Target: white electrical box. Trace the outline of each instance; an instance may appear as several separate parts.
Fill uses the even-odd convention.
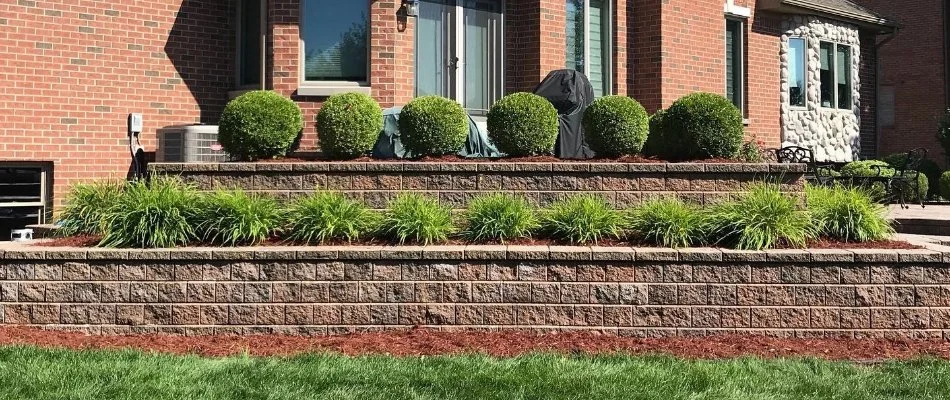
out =
[[[129,115],[129,133],[141,133],[143,130],[143,118],[142,114],[138,113],[133,113]]]

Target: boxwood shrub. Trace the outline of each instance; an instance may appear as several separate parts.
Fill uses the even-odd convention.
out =
[[[675,101],[663,116],[663,144],[665,156],[672,160],[685,160],[715,158],[735,158],[743,143],[743,119],[740,111],[725,97],[710,93],[693,93]]]
[[[331,157],[341,159],[354,158],[370,153],[383,127],[383,116],[381,107],[375,100],[366,94],[358,93],[343,93],[329,97],[322,105],[316,119],[319,143],[321,150]]]
[[[286,155],[303,128],[303,123],[300,108],[292,101],[272,91],[254,91],[242,95],[230,101],[226,106],[220,118],[218,140],[226,152],[233,157],[242,160],[252,160],[282,157]]]
[[[876,160],[864,160],[849,163],[842,167],[840,171],[842,177],[877,177],[880,169],[880,176],[887,177],[891,177],[895,175],[896,171],[891,165],[884,161]],[[929,182],[927,176],[922,173],[917,174],[919,190],[915,193],[909,195],[907,200],[916,201],[926,197],[929,190]],[[879,201],[883,199],[885,194],[885,189],[882,183],[875,183],[866,189],[875,200]],[[909,171],[908,174],[913,174]]]
[[[649,130],[646,142],[644,143],[643,154],[650,156],[665,157],[663,144],[665,140],[663,136],[664,132],[664,121],[666,110],[660,109],[649,118]]]
[[[535,94],[522,92],[508,95],[504,97],[491,106],[487,118],[487,124],[490,138],[500,151],[512,156],[523,156],[549,154],[553,151],[558,133],[558,118],[556,109],[549,101]]]
[[[605,96],[594,101],[586,110],[582,120],[586,140],[593,151],[599,155],[616,157],[641,153],[649,131],[649,117],[644,107],[637,101],[625,96]]]
[[[927,176],[928,184],[928,188],[927,197],[933,197],[939,194],[939,180],[942,172],[942,170],[937,163],[929,159],[923,159],[918,168],[920,172]],[[894,153],[881,159],[886,162],[894,168],[902,168],[906,165],[907,153]]]
[[[950,200],[950,171],[946,171],[941,175],[939,184],[940,186],[940,196],[946,200]]]
[[[441,155],[457,153],[465,143],[469,130],[469,121],[466,113],[458,102],[439,96],[423,96],[412,100],[402,109],[399,118],[400,137],[405,148],[414,156]]]

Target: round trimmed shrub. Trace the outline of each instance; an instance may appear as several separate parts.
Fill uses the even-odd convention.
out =
[[[946,200],[950,200],[950,171],[946,171],[941,175],[939,183],[940,189],[940,196]]]
[[[240,160],[251,160],[282,157],[286,155],[303,128],[303,122],[300,108],[291,100],[271,91],[252,91],[233,99],[226,105],[219,122],[218,140],[228,154]]]
[[[878,168],[874,167],[880,167],[880,176],[887,177],[891,177],[895,175],[896,171],[891,165],[884,161],[876,160],[865,160],[848,163],[840,169],[841,176],[848,177],[874,177],[878,176]],[[912,193],[907,200],[915,201],[926,197],[929,190],[929,184],[927,176],[923,173],[917,173],[919,191],[916,193]],[[870,196],[876,200],[883,200],[885,191],[883,184],[876,183],[868,188]]]
[[[544,154],[549,154],[553,151],[559,130],[557,111],[549,101],[540,96],[530,93],[521,92],[508,95],[492,105],[487,116],[487,125],[490,138],[500,151],[512,156],[524,156]]]
[[[929,159],[922,159],[918,169],[927,177],[929,189],[927,193],[927,197],[933,197],[939,195],[939,180],[942,172],[942,170],[937,163]],[[907,154],[905,153],[896,153],[887,156],[881,159],[897,169],[905,167]]]
[[[406,149],[415,157],[431,155],[438,155],[453,154],[459,151],[465,143],[469,130],[469,121],[466,113],[458,102],[439,96],[423,96],[412,100],[401,111],[399,119],[400,138]]]
[[[594,101],[587,109],[582,120],[586,140],[593,151],[602,156],[618,156],[638,154],[642,152],[649,130],[649,117],[644,107],[634,99],[624,96],[605,96]]]
[[[329,156],[335,158],[355,158],[370,152],[376,142],[383,127],[383,118],[382,109],[378,103],[368,95],[360,93],[344,93],[330,96],[322,106],[316,118],[316,123],[320,148]]]
[[[664,130],[664,121],[666,110],[660,109],[649,118],[649,131],[646,142],[645,142],[643,151],[645,155],[662,157],[665,156],[663,143],[665,141],[663,136]]]
[[[693,93],[677,100],[663,116],[663,145],[668,158],[675,160],[686,160],[716,158],[735,158],[743,143],[743,121],[741,113],[729,100],[722,96],[710,93]]]

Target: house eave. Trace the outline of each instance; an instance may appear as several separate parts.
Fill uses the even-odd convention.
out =
[[[894,21],[881,17],[873,16],[861,13],[856,13],[848,10],[827,6],[806,0],[765,0],[760,3],[760,9],[778,13],[791,14],[815,15],[823,17],[845,21],[856,25],[863,29],[875,31],[880,34],[885,34],[894,32],[899,26]]]

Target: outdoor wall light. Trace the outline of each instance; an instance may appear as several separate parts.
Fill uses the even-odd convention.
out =
[[[417,17],[419,12],[419,0],[403,0],[403,6],[406,8],[406,16]]]

